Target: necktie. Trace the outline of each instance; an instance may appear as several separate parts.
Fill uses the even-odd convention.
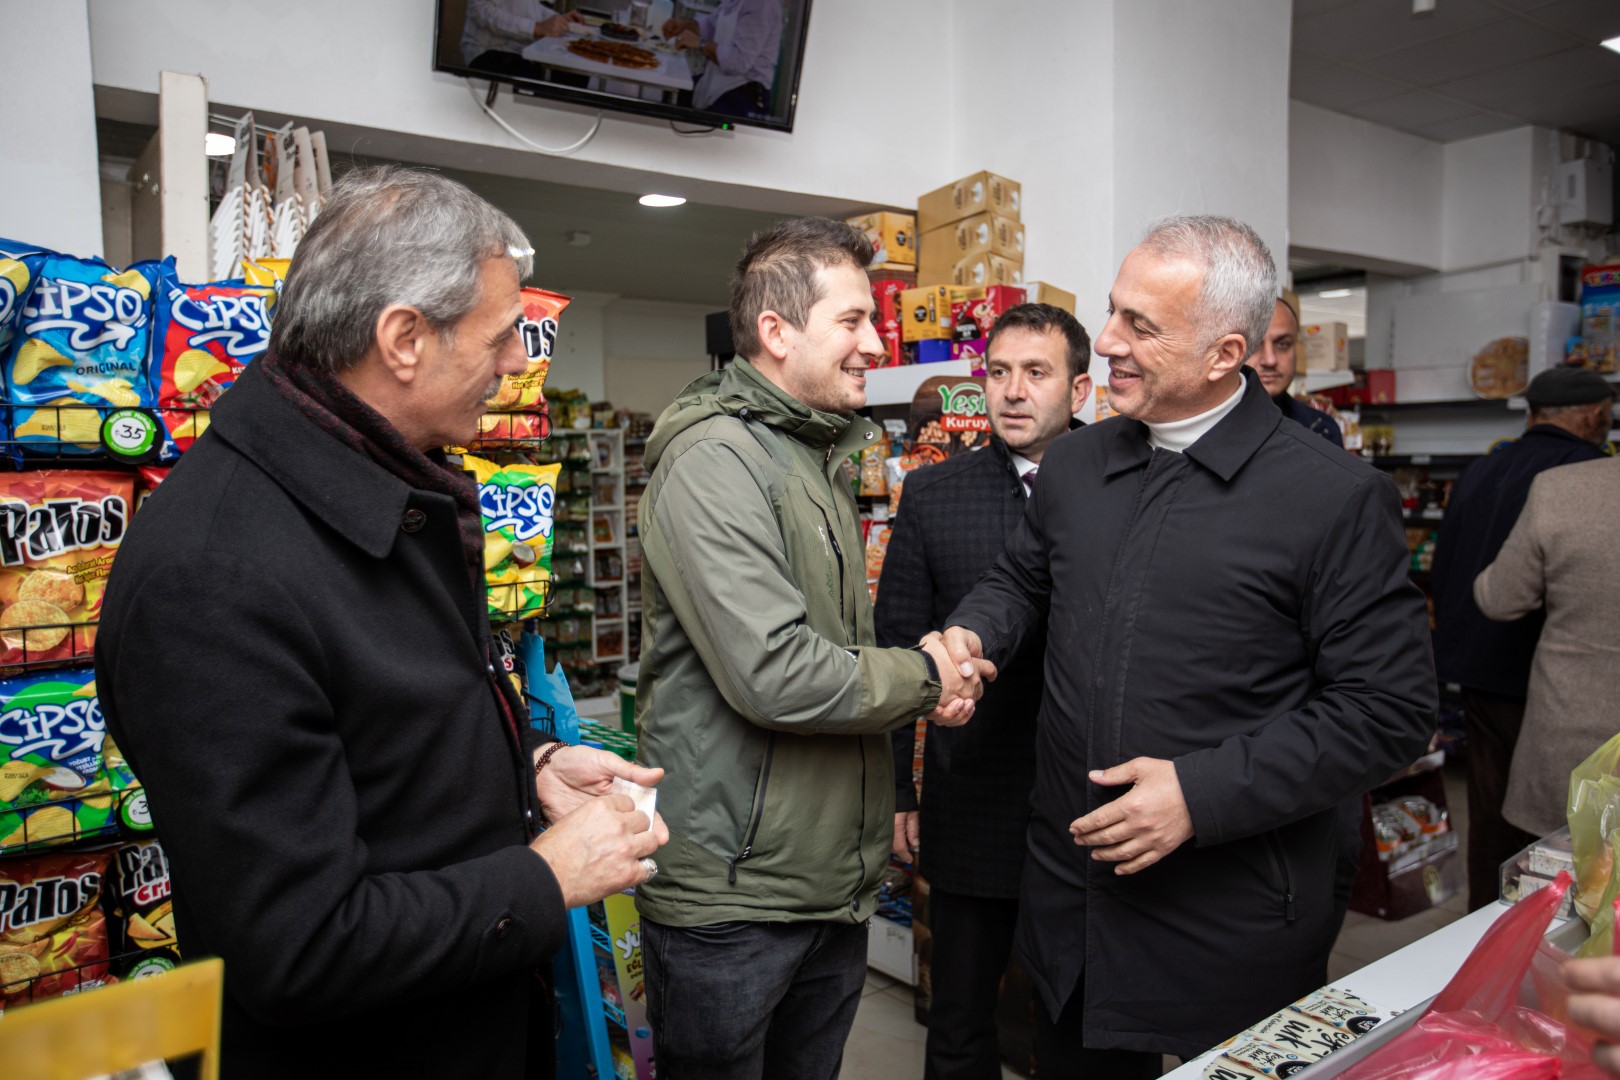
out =
[[[1038,468],[1030,470],[1021,477],[1028,493],[1032,495],[1035,484],[1036,476]]]

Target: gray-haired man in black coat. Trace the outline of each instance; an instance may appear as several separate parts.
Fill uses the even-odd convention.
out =
[[[1036,638],[987,688],[971,724],[931,730],[927,736],[921,806],[912,779],[912,728],[895,732],[896,782],[895,853],[910,862],[927,842],[930,930],[934,941],[925,1080],[997,1080],[1001,1075],[994,1014],[1000,981],[1010,955],[1035,767],[1035,724],[1041,698],[1042,641]],[[1076,423],[1072,418],[1090,392],[1089,337],[1072,314],[1047,304],[1023,304],[1004,312],[989,336],[986,393],[992,437],[987,447],[920,470],[908,477],[886,555],[875,613],[878,642],[883,645],[908,645],[945,625],[945,619],[1000,554],[1006,538],[1023,515],[1042,457],[1053,441]]]
[[[1437,694],[1423,598],[1406,574],[1407,554],[1396,491],[1388,478],[1281,415],[1243,363],[1268,326],[1276,293],[1274,263],[1254,230],[1226,217],[1176,217],[1156,225],[1122,263],[1096,352],[1108,360],[1110,401],[1122,414],[1060,440],[1047,452],[1029,510],[994,567],[949,619],[945,639],[954,659],[1008,660],[1044,620],[1048,631],[1035,786],[1017,944],[1046,1007],[1036,1034],[1042,1078],[1158,1076],[1160,1054],[1195,1055],[1324,982],[1326,950],[1339,921],[1331,893],[1338,845],[1337,806],[1421,755],[1432,732]]]

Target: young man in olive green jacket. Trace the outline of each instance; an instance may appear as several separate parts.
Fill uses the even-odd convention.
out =
[[[753,237],[734,277],[731,319],[739,360],[692,383],[660,418],[645,452],[652,476],[639,511],[643,556],[643,644],[637,706],[641,761],[667,770],[658,806],[672,833],[653,879],[638,889],[656,1059],[663,1078],[828,1079],[836,1074],[864,980],[867,929],[892,837],[894,782],[887,732],[925,714],[948,725],[967,721],[988,668],[958,673],[942,652],[876,648],[857,508],[839,469],[843,460],[880,437],[877,426],[853,413],[865,404],[865,372],[882,352],[865,268],[872,250],[858,230],[826,219],[798,219]]]

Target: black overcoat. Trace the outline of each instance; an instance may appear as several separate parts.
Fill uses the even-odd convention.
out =
[[[1034,769],[1036,719],[1040,703],[1044,636],[1037,632],[985,693],[970,724],[954,728],[931,726],[927,734],[920,808],[921,868],[933,886],[973,897],[1016,898],[1019,890]],[[930,631],[942,629],[949,614],[991,566],[1026,509],[1025,487],[1004,443],[994,436],[984,450],[954,456],[908,475],[885,558],[875,611],[878,645],[909,647]],[[894,733],[897,811],[919,810],[918,792],[912,782],[913,732],[909,726]]]
[[[1045,616],[1048,634],[1033,806],[1018,935],[1019,950],[1053,1016],[1082,991],[1085,1045],[1191,1056],[1325,982],[1324,958],[1338,922],[1331,895],[1337,845],[1336,806],[1421,755],[1433,730],[1436,690],[1423,597],[1410,582],[1396,490],[1388,478],[1281,415],[1250,373],[1240,404],[1183,454],[1152,448],[1144,424],[1120,417],[1062,436],[1046,453],[1029,510],[997,564],[949,620],[979,632],[993,661],[1004,659]],[[1072,842],[1068,825],[1123,791],[1089,783],[1086,774],[1140,756],[1172,760],[1190,812],[1195,838],[1139,874],[1121,877]]]
[[[171,867],[177,934],[187,956],[218,955],[225,960],[223,1059],[227,1076],[522,1076],[531,1024],[531,975],[562,943],[565,910],[555,877],[527,844],[534,819],[532,768],[497,698],[483,597],[469,578],[450,496],[414,490],[306,419],[251,365],[213,412],[213,424],[138,512],[112,568],[97,643],[98,686],[109,729],[143,782]]]

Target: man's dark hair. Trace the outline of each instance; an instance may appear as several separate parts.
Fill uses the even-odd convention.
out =
[[[760,313],[773,311],[799,330],[804,328],[811,308],[821,298],[816,276],[821,269],[847,264],[864,271],[873,258],[873,248],[862,231],[843,222],[817,217],[789,219],[751,237],[733,276],[730,321],[735,350],[740,357],[753,358],[764,349],[756,328]]]
[[[1015,329],[1026,330],[1039,334],[1054,330],[1060,333],[1068,345],[1067,357],[1070,381],[1088,372],[1091,349],[1089,335],[1077,319],[1064,309],[1046,303],[1025,303],[1011,308],[998,317],[988,336],[986,345],[987,351],[1001,332]]]

